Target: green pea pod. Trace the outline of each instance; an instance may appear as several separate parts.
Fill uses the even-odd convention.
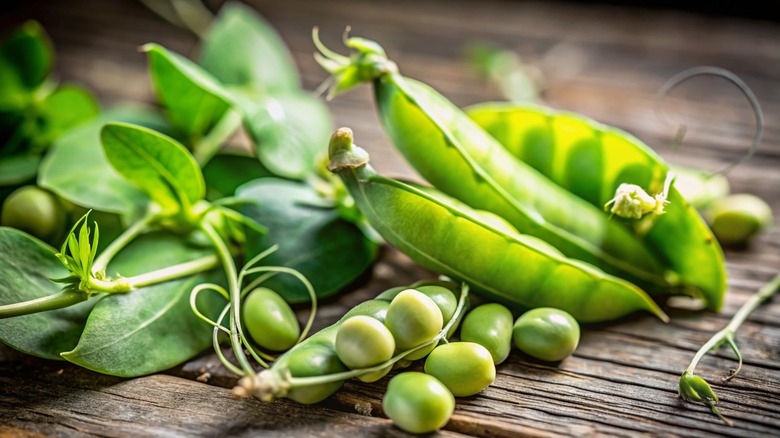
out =
[[[521,232],[537,237],[551,244],[568,256],[594,265],[607,272],[630,280],[648,290],[668,292],[677,278],[638,236],[596,207],[557,184],[514,156],[454,105],[430,87],[400,75],[395,64],[387,59],[384,52],[353,37],[346,44],[357,51],[351,58],[333,53],[316,41],[323,56],[317,57],[321,64],[334,75],[334,92],[343,91],[362,82],[373,81],[378,108],[384,125],[393,142],[414,168],[435,187],[474,208],[491,212],[500,216]]]
[[[250,393],[262,399],[271,399],[275,397],[287,397],[300,403],[309,404],[316,403],[323,400],[337,391],[345,381],[338,378],[329,378],[328,376],[346,372],[347,368],[339,359],[336,349],[336,340],[339,329],[343,322],[355,316],[368,316],[384,323],[388,308],[393,298],[403,290],[422,286],[437,285],[454,292],[458,286],[449,281],[437,281],[425,280],[409,286],[390,289],[376,298],[359,304],[350,310],[334,324],[321,330],[293,347],[278,358],[270,369],[250,378],[241,379],[236,393],[244,395]],[[295,385],[290,378],[323,377],[325,381],[309,384]],[[456,319],[452,327],[457,326],[465,310],[461,310],[451,317]],[[366,374],[356,376],[360,378]]]
[[[515,308],[556,307],[567,311],[580,321],[593,322],[612,320],[640,310],[650,311],[662,320],[669,318],[641,289],[626,281],[607,274],[592,265],[565,257],[500,230],[482,220],[474,210],[464,205],[459,208],[434,196],[432,190],[422,191],[410,185],[380,176],[369,166],[367,152],[352,144],[352,133],[348,128],[336,130],[331,140],[329,169],[339,175],[360,209],[374,228],[391,244],[428,269],[468,283],[478,291]]]
[[[627,183],[638,185],[650,193],[661,193],[670,167],[653,151],[638,139],[620,130],[606,126],[579,115],[556,111],[536,105],[490,103],[476,106],[466,110],[470,117],[503,145],[506,150],[544,175],[555,183],[598,208],[602,207],[613,197],[618,186]],[[676,181],[669,191],[664,214],[647,220],[628,221],[613,217],[612,222],[621,224],[657,254],[678,277],[675,282],[689,289],[689,293],[703,298],[709,308],[716,311],[721,308],[726,287],[726,277],[723,253],[712,233],[697,212],[680,194]],[[718,185],[718,179],[712,179],[712,184]],[[724,190],[715,186],[712,190]]]

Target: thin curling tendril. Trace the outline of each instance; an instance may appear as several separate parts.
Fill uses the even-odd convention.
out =
[[[756,96],[746,83],[734,73],[723,68],[711,66],[700,66],[685,70],[673,76],[662,85],[657,94],[655,109],[658,118],[665,120],[668,124],[672,124],[668,117],[662,117],[661,104],[673,89],[690,79],[695,77],[708,75],[724,79],[736,86],[748,101],[755,115],[756,128],[750,149],[743,156],[710,175],[726,174],[734,168],[752,158],[762,140],[764,127],[764,119],[763,112]],[[688,128],[681,124],[676,131],[674,142],[675,148],[681,144]]]

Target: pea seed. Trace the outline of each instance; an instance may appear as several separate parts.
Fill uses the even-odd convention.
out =
[[[52,243],[63,234],[65,223],[65,212],[58,199],[48,191],[41,189],[36,186],[24,186],[11,193],[3,203],[0,218],[0,225],[15,228],[26,232],[42,240]]]
[[[291,351],[287,363],[288,369],[293,377],[306,377],[327,375],[346,371],[346,367],[341,363],[335,350],[324,346],[314,346]],[[297,387],[290,390],[286,397],[303,404],[311,404],[320,402],[334,393],[342,386],[343,381]]]
[[[357,369],[370,367],[386,361],[392,358],[395,348],[395,341],[389,329],[381,322],[369,316],[358,315],[350,318],[343,322],[338,330],[335,342],[335,347],[339,358],[349,369]],[[359,376],[360,380],[368,382],[376,381],[385,375],[393,366],[389,366],[380,371]]]
[[[425,372],[437,378],[451,391],[454,396],[470,396],[478,393],[493,383],[496,375],[495,365],[489,351],[481,345],[471,342],[453,342],[438,347],[431,352],[425,363]]]
[[[513,340],[516,347],[525,353],[538,359],[551,362],[563,360],[575,350],[579,342],[580,330],[578,323],[572,316],[563,310],[552,308],[538,308],[529,311],[520,316],[515,323],[513,329]]]
[[[745,244],[760,231],[771,224],[773,220],[771,208],[762,199],[750,194],[736,194],[714,201],[707,213],[708,221],[713,232],[719,241],[724,245],[741,245]]]
[[[398,294],[393,300],[388,308],[385,323],[395,339],[397,351],[404,351],[419,345],[435,337],[442,328],[443,324],[442,312],[433,300],[424,294],[414,289],[408,289]],[[418,359],[428,354],[436,346],[432,346],[410,354],[406,358],[410,360]]]
[[[275,292],[267,288],[262,287],[251,291],[244,301],[242,312],[244,323],[252,338],[260,347],[275,351],[284,351],[295,345],[300,335],[300,328],[297,318],[285,300]]]
[[[496,303],[490,303],[476,307],[467,314],[461,326],[461,341],[474,342],[483,346],[489,351],[496,365],[502,363],[510,353],[512,341],[513,319],[512,313],[503,305]]]
[[[442,382],[430,375],[418,372],[406,372],[397,375],[390,380],[383,401],[383,411],[402,430],[412,433],[427,433],[435,431],[445,425],[454,411],[455,401],[453,395]]]

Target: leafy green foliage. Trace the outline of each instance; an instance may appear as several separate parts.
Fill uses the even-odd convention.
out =
[[[148,205],[148,197],[116,171],[107,160],[100,141],[100,132],[105,122],[116,121],[137,124],[165,132],[167,127],[164,121],[157,113],[143,107],[131,106],[124,106],[109,110],[94,121],[71,130],[57,139],[41,165],[37,184],[78,205],[102,211],[116,213],[126,217],[138,216]]]
[[[232,107],[227,93],[211,75],[193,62],[156,44],[148,44],[143,47],[149,58],[149,70],[159,101],[166,109],[171,124],[185,140],[190,147],[212,128],[227,112]]]
[[[239,102],[244,115],[245,125],[255,145],[257,155],[264,166],[279,176],[295,179],[302,179],[314,173],[318,156],[324,153],[331,129],[330,118],[326,107],[319,99],[302,92],[280,94],[254,101],[246,99]]]
[[[101,132],[101,139],[106,157],[116,171],[141,190],[166,213],[175,214],[181,211],[188,211],[194,204],[205,197],[205,184],[200,169],[185,147],[171,138],[147,128],[130,124],[114,122],[105,125]]]
[[[92,268],[98,247],[99,237],[99,229],[96,222],[94,226],[94,233],[91,239],[87,213],[75,223],[61,247],[60,252],[55,255],[71,275],[63,278],[53,279],[53,281],[66,284],[66,289],[88,291],[87,285],[92,274]],[[75,232],[79,227],[78,238]]]
[[[43,153],[53,140],[67,130],[96,116],[99,111],[96,101],[87,91],[75,86],[65,86],[58,88],[47,80],[54,63],[53,49],[50,40],[38,23],[29,21],[0,42],[0,185],[15,185],[28,182],[34,178]],[[1,201],[6,196],[0,196]]]
[[[39,23],[32,21],[27,21],[18,30],[0,42],[0,111],[11,111],[23,109],[30,101],[33,93],[42,85],[52,69],[54,58],[51,42]]]
[[[195,285],[205,282],[222,282],[221,276],[215,270],[182,279],[162,283],[125,294],[112,294],[101,299],[90,314],[82,336],[75,348],[61,355],[67,360],[89,369],[103,373],[126,377],[132,377],[153,373],[169,368],[190,358],[207,348],[211,342],[211,328],[195,316],[189,306],[190,292]],[[133,276],[163,267],[196,259],[210,253],[209,249],[190,246],[180,238],[169,234],[155,233],[140,238],[118,255],[109,266],[109,275]],[[211,318],[215,317],[225,302],[218,295],[203,294],[199,298],[198,308]]]
[[[0,227],[0,254],[4,255],[0,260],[0,305],[22,302],[59,293],[61,287],[49,279],[65,277],[69,273],[55,256],[55,250],[37,239],[15,229]],[[61,360],[60,353],[74,348],[77,344],[89,313],[95,303],[94,299],[67,308],[4,319],[0,319],[0,341],[24,353],[52,360]]]
[[[290,54],[286,49],[282,40],[270,25],[250,8],[239,3],[229,3],[222,8],[216,20],[204,37],[200,64],[224,84],[246,90],[256,95],[296,91],[299,87],[299,79],[295,65]]]
[[[248,155],[228,153],[216,155],[202,168],[207,189],[207,200],[212,201],[226,197],[233,196],[237,188],[243,184],[255,179],[270,176],[272,175],[256,158]]]
[[[264,178],[249,183],[238,190],[237,195],[240,199],[253,202],[245,205],[244,214],[264,224],[268,230],[267,234],[260,236],[251,233],[247,236],[246,249],[246,259],[251,258],[276,243],[280,248],[262,261],[264,265],[287,266],[298,270],[310,280],[319,298],[333,295],[360,276],[372,263],[378,247],[366,238],[356,226],[342,219],[335,209],[321,207],[323,201],[315,191],[305,184],[273,178]],[[262,284],[277,292],[290,302],[304,302],[310,299],[301,283],[292,277],[279,275]]]

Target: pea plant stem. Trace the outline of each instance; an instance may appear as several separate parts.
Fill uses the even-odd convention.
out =
[[[230,138],[233,134],[241,125],[241,116],[239,112],[235,110],[228,111],[212,129],[193,146],[193,155],[197,163],[202,167],[217,153],[225,141]]]
[[[209,255],[194,260],[131,277],[121,278],[114,280],[102,280],[91,278],[88,286],[91,294],[80,290],[70,290],[39,298],[18,303],[0,306],[0,319],[68,307],[89,299],[93,293],[101,292],[110,293],[126,293],[136,289],[192,275],[214,269],[220,265],[220,259],[215,255]]]
[[[766,284],[755,294],[737,311],[728,324],[709,339],[699,350],[693,358],[686,371],[692,373],[700,360],[703,358],[706,353],[719,346],[725,341],[729,343],[738,355],[739,354],[733,342],[734,337],[737,330],[746,319],[759,305],[770,297],[780,289],[780,274],[777,274],[770,282]]]
[[[149,214],[140,220],[134,223],[129,227],[119,236],[107,246],[95,260],[92,267],[92,272],[102,277],[105,273],[107,266],[113,258],[119,252],[146,229],[151,222],[157,218],[154,214]]]
[[[30,314],[39,312],[64,308],[84,301],[88,299],[87,295],[80,291],[63,291],[56,294],[46,296],[39,298],[18,303],[0,306],[0,319]]]
[[[240,286],[238,282],[238,274],[236,266],[230,251],[223,239],[210,223],[204,220],[200,226],[202,230],[212,242],[221,261],[227,277],[231,311],[230,320],[230,339],[234,354],[245,374],[250,375],[254,374],[254,370],[244,352],[243,348],[241,328],[240,323]]]

